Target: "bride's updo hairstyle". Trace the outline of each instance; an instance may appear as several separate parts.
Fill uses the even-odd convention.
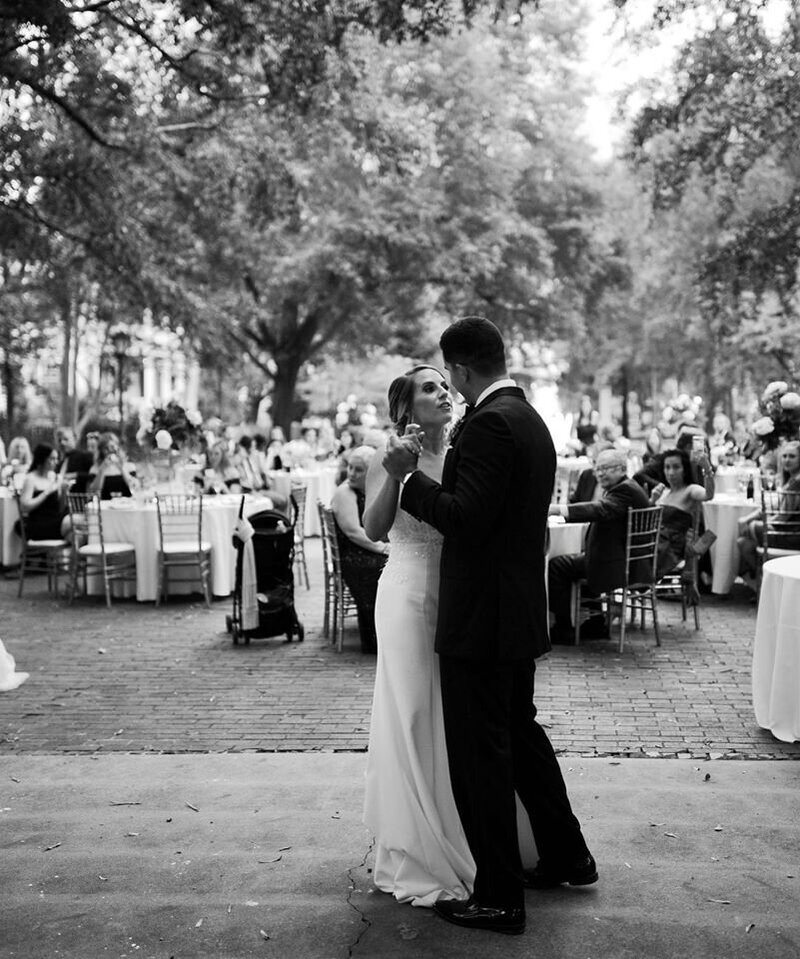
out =
[[[424,364],[412,368],[392,381],[388,391],[389,415],[397,434],[402,436],[407,425],[412,421],[411,417],[413,406],[415,383],[414,378],[415,374],[422,370],[429,369],[443,375],[439,369],[430,365]]]

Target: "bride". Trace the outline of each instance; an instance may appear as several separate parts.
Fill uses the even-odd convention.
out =
[[[390,478],[381,465],[382,456],[374,456],[368,472],[364,528],[370,538],[377,541],[389,533],[393,551],[379,581],[376,608],[378,655],[367,764],[364,820],[376,836],[374,882],[379,889],[416,906],[432,907],[437,899],[468,899],[476,871],[454,802],[449,776],[442,713],[438,658],[433,649],[437,612],[441,534],[398,508],[401,484]],[[422,447],[417,467],[440,482],[444,457],[445,433],[454,411],[448,382],[437,368],[418,365],[393,381],[389,389],[389,412],[399,436],[415,432],[408,424],[419,424]]]

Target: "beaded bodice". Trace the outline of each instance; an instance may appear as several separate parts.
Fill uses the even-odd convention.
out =
[[[398,505],[396,516],[389,535],[391,547],[390,557],[404,558],[429,556],[440,552],[443,538],[441,533],[428,524],[417,520]],[[443,462],[443,455],[435,458],[431,457],[420,463],[420,468],[429,476],[440,482]]]

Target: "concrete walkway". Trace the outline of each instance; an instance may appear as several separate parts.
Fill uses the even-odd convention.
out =
[[[430,911],[399,904],[370,887],[371,839],[360,820],[364,755],[303,754],[79,757],[13,756],[3,759],[0,846],[0,955],[5,959],[125,957],[236,959],[275,957],[282,959],[443,959],[535,957],[539,959],[660,959],[761,957],[795,959],[800,953],[800,865],[797,854],[797,824],[800,819],[799,765],[792,763],[593,759],[562,762],[568,787],[599,864],[602,880],[594,887],[527,893],[528,929],[522,938],[461,930],[444,923]]]

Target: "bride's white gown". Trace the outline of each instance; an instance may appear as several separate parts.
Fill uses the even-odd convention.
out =
[[[378,655],[367,764],[364,820],[376,837],[374,875],[376,887],[416,906],[431,906],[439,898],[467,899],[471,891],[475,870],[452,795],[443,725],[438,658],[433,649],[437,614],[441,534],[399,509],[390,533],[391,553],[379,581],[376,610]]]

